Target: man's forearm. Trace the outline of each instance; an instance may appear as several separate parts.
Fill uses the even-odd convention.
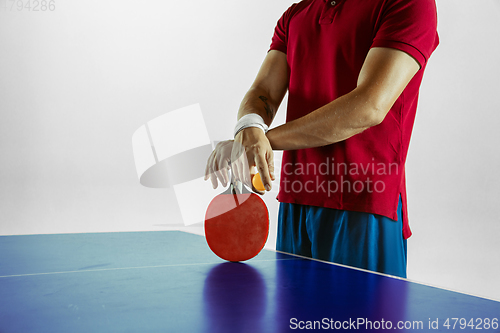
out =
[[[292,150],[309,148],[323,146],[342,141],[380,123],[383,119],[388,110],[382,110],[377,108],[375,103],[370,100],[369,94],[355,90],[312,112],[305,116],[277,127],[269,131],[267,135],[273,150]]]
[[[324,146],[345,140],[373,126],[380,124],[420,67],[419,63],[407,53],[396,49],[386,48],[372,48],[368,54],[358,77],[357,87],[349,93],[310,113],[303,117],[285,124],[267,132],[267,136],[273,149],[280,150],[293,150]]]
[[[241,102],[237,117],[239,119],[245,115],[251,113],[255,113],[261,116],[268,127],[272,122],[279,106],[276,102],[272,101],[268,93],[264,89],[256,87],[252,87],[246,94]]]
[[[261,116],[268,127],[274,118],[280,104],[286,93],[288,85],[288,70],[286,54],[275,50],[270,50],[267,54],[254,82],[242,100],[238,113],[238,120],[246,114],[255,113]]]

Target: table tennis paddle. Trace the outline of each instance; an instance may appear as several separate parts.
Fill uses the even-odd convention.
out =
[[[269,231],[269,216],[267,208],[264,202],[257,194],[249,192],[241,182],[231,182],[228,189],[214,198],[208,206],[205,217],[205,234],[207,242],[210,248],[216,255],[225,260],[235,262],[248,260],[256,256],[262,249],[266,243]]]

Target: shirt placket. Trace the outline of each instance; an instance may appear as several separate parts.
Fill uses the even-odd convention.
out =
[[[324,0],[324,6],[320,17],[319,24],[331,24],[342,0]]]

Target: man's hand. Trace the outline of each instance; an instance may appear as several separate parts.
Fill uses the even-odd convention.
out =
[[[207,161],[204,180],[210,179],[214,190],[218,187],[219,181],[225,188],[230,182],[232,177],[228,174],[230,169],[233,174],[233,178],[244,183],[255,192],[264,195],[264,191],[257,190],[253,185],[251,181],[256,172],[255,169],[256,166],[261,175],[267,175],[269,187],[271,190],[271,180],[275,179],[274,174],[273,155],[268,141],[261,129],[249,128],[240,132],[237,137],[248,142],[257,142],[246,149],[238,140],[230,140],[219,142]],[[249,130],[257,130],[263,134],[255,133],[262,141],[262,136],[265,141],[259,143],[259,140],[255,141],[256,136],[251,134]],[[263,183],[266,184],[264,176],[262,176]],[[251,156],[251,161],[246,157]],[[266,159],[262,162],[262,156]],[[253,137],[253,141],[248,139]],[[267,148],[261,149],[266,146],[267,144]]]
[[[250,187],[256,192],[263,194],[264,192],[256,190],[252,185],[251,179],[255,172],[255,166],[260,174],[263,184],[267,191],[270,191],[272,187],[272,181],[275,180],[274,169],[273,151],[267,138],[263,131],[259,128],[250,127],[241,131],[236,135],[231,158],[232,164],[232,168],[235,178],[240,180],[245,184]],[[242,159],[242,156],[247,157]]]
[[[219,180],[224,187],[229,181],[228,170],[232,168],[233,176],[244,183],[255,192],[262,194],[265,192],[256,190],[252,185],[251,178],[256,173],[255,166],[261,176],[263,184],[268,191],[272,188],[272,180],[275,180],[274,171],[273,152],[269,141],[264,132],[259,128],[249,127],[239,132],[234,141],[230,140],[219,143],[208,159],[205,175],[205,180],[211,179],[213,187],[217,188]],[[261,116],[266,125],[270,125],[288,88],[288,68],[286,54],[272,49],[267,54],[254,82],[242,100],[238,114],[238,119],[247,114],[255,113]]]
[[[224,187],[230,182],[230,178],[228,174],[228,170],[230,169],[231,159],[231,153],[233,149],[233,140],[226,140],[218,143],[216,147],[209,157],[207,161],[204,180],[210,179],[215,190],[218,186],[218,182],[219,180]]]

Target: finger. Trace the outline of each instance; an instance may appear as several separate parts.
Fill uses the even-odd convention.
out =
[[[249,183],[246,176],[247,170],[246,164],[244,163],[243,162],[241,158],[239,159],[237,163],[238,171],[237,176],[237,180],[239,180],[239,181],[247,186],[249,186]]]
[[[216,189],[218,186],[217,179],[215,175],[213,170],[214,166],[214,158],[215,150],[214,150],[209,157],[205,170],[205,175],[204,179],[205,181],[209,179],[211,181],[213,189]]]
[[[216,173],[211,170],[212,172],[210,174],[210,178],[212,185],[213,189],[216,189],[218,187],[218,183]]]
[[[250,169],[250,176],[253,181],[253,178],[257,173],[258,172],[255,166],[251,166]]]
[[[270,191],[272,187],[272,183],[270,175],[266,157],[265,154],[258,154],[256,157],[256,163],[257,169],[260,174],[263,184],[267,191]]]
[[[208,157],[206,166],[205,170],[205,174],[204,179],[205,181],[209,179],[210,177],[210,166],[212,163],[212,162],[214,151],[212,151],[212,152],[209,157]]]
[[[231,167],[233,174],[233,181],[237,181],[241,180],[241,172],[242,168],[241,161],[241,156],[244,155],[244,149],[242,152],[242,147],[240,143],[235,142],[232,149],[231,156]]]
[[[251,170],[254,166],[253,163],[249,162],[249,160],[246,153],[241,155],[238,161],[240,179],[247,187],[252,188],[251,179]]]
[[[220,172],[222,176],[224,184],[224,186],[227,186],[227,184],[229,181],[228,169],[229,171],[230,169],[229,162],[228,160],[224,160],[221,167]]]
[[[221,163],[217,163],[217,166],[215,172],[217,178],[225,188],[227,182],[223,174],[224,169],[225,171],[224,161]],[[226,164],[227,166],[227,163]]]
[[[232,177],[231,182],[233,182],[233,183],[240,180],[239,175],[239,167],[236,162],[233,162],[231,165]]]
[[[205,169],[204,180],[204,181],[208,180],[209,176],[209,173],[208,162]]]
[[[231,163],[237,166],[236,169],[237,169],[235,173],[236,179],[240,181],[244,184],[249,188],[252,188],[249,166],[254,166],[253,159],[249,165],[249,158],[253,158],[252,155],[248,156],[247,152],[244,146],[239,141],[235,140],[233,143],[231,158]]]
[[[272,151],[268,152],[267,159],[267,163],[271,180],[273,181],[277,178],[275,177],[274,158],[274,152],[271,150]]]
[[[218,165],[216,157],[217,154],[214,154],[214,156],[212,159],[212,163],[210,167],[210,177],[212,184],[212,186],[215,190],[218,186],[218,177],[217,175]]]

